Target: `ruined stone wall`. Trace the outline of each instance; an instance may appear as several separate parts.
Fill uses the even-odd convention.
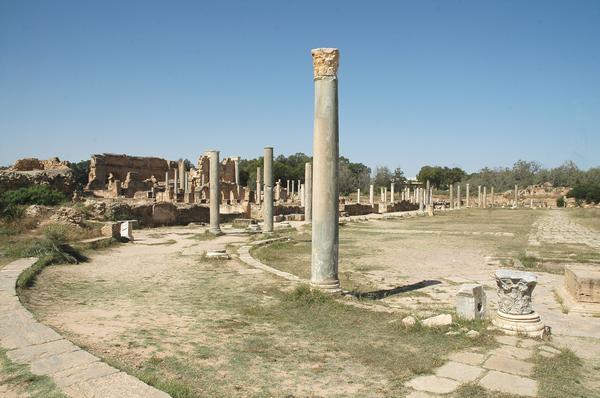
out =
[[[13,171],[25,171],[48,170],[68,170],[70,163],[67,161],[62,161],[57,157],[53,157],[47,160],[42,160],[35,158],[26,158],[17,160],[13,166],[8,170]]]
[[[377,209],[373,206],[369,204],[362,204],[355,203],[351,204],[346,204],[341,206],[340,211],[345,214],[349,216],[353,216],[364,215],[373,213],[377,213]]]
[[[220,163],[220,181],[235,184],[235,161],[231,158],[224,158]],[[210,179],[210,167],[209,157],[206,155],[201,155],[198,160],[198,166],[196,175],[194,178],[200,181],[200,183],[204,180],[204,184],[208,184]],[[202,180],[202,176],[204,177]]]
[[[96,154],[91,157],[90,171],[88,184],[86,188],[89,190],[102,190],[107,188],[109,174],[112,174],[115,180],[125,181],[129,172],[136,173],[141,180],[149,179],[153,176],[158,181],[165,181],[165,172],[176,169],[178,166],[176,162],[154,157],[138,157],[125,155],[109,154]]]

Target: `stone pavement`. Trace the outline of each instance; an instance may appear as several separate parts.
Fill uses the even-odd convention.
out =
[[[28,365],[32,374],[49,376],[66,395],[73,397],[96,397],[100,398],[117,397],[169,398],[169,395],[146,384],[136,378],[108,365],[93,355],[81,349],[61,336],[52,329],[36,321],[31,314],[21,304],[15,290],[16,281],[20,273],[32,265],[36,261],[35,257],[17,260],[0,269],[0,346],[8,350],[7,354],[10,360],[16,363]]]
[[[432,397],[453,392],[466,383],[477,384],[489,390],[522,396],[533,397],[537,396],[538,385],[536,381],[531,378],[534,365],[529,361],[533,355],[537,351],[539,355],[550,358],[561,352],[539,340],[523,339],[512,336],[497,336],[496,340],[502,345],[488,352],[482,352],[474,349],[451,354],[448,361],[442,366],[434,370],[434,374],[416,377],[407,382],[406,386],[413,390],[408,394],[408,398]]]
[[[546,213],[548,214],[535,222],[529,237],[529,244],[532,246],[538,246],[542,243],[555,244],[583,244],[595,249],[600,249],[600,233],[587,228],[570,219],[567,213],[561,210],[553,210]]]

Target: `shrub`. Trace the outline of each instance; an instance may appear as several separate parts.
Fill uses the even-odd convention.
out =
[[[559,197],[557,200],[557,207],[565,207],[565,202],[564,197]]]
[[[579,201],[585,201],[588,203],[600,203],[600,184],[579,184],[570,189],[572,190],[567,193],[567,197],[572,197]]]
[[[25,187],[10,191],[5,192],[0,195],[0,217],[5,220],[11,221],[22,217],[24,210],[23,206],[36,204],[49,206],[56,205],[66,200],[65,195],[47,186],[40,185]]]

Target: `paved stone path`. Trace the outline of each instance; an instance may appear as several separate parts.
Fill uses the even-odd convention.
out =
[[[28,365],[32,374],[49,376],[66,395],[73,397],[107,398],[114,397],[169,398],[169,395],[146,384],[136,378],[108,365],[93,355],[81,349],[61,336],[52,329],[36,321],[31,314],[21,304],[16,294],[15,285],[19,274],[32,265],[37,260],[34,258],[16,260],[0,270],[0,346],[8,350],[7,354],[10,360],[16,363]]]
[[[550,358],[559,353],[560,351],[540,341],[529,339],[522,339],[511,336],[496,336],[497,341],[502,345],[500,347],[488,352],[470,350],[453,353],[444,365],[434,370],[434,375],[417,376],[405,384],[413,390],[408,394],[408,398],[433,397],[454,392],[463,384],[468,383],[477,384],[489,390],[529,397],[537,397],[538,383],[531,378],[534,365],[529,361],[536,350],[539,355]]]
[[[542,243],[557,244],[583,244],[595,249],[600,249],[600,233],[587,228],[570,219],[568,215],[564,211],[558,210],[549,211],[548,213],[533,224],[529,239],[529,244],[533,246],[538,246]]]

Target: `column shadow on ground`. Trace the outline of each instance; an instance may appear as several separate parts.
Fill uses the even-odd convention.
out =
[[[389,289],[385,289],[368,292],[359,292],[355,291],[350,293],[352,295],[358,298],[366,298],[376,300],[380,300],[394,295],[411,292],[417,290],[431,286],[441,284],[442,282],[438,280],[424,280],[419,282],[407,285],[400,286],[393,288]]]

